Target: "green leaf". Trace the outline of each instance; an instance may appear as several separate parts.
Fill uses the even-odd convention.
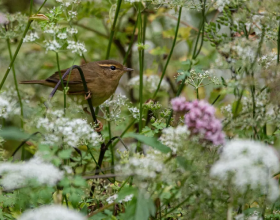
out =
[[[137,202],[135,214],[135,220],[148,220],[150,216],[152,216],[154,215],[156,210],[155,207],[153,200],[150,198],[147,199],[143,193],[139,193],[137,198]]]
[[[67,150],[63,150],[58,153],[58,156],[62,159],[69,159],[70,158],[72,153],[72,149],[65,149]]]
[[[21,140],[26,139],[30,136],[29,135],[19,129],[15,127],[6,127],[8,128],[3,128],[0,132],[0,136],[4,138],[2,139],[11,140]]]
[[[185,169],[186,171],[189,167],[188,162],[186,158],[178,156],[177,158],[176,156],[176,159],[179,165]]]
[[[80,176],[75,176],[73,182],[73,183],[75,186],[79,186],[82,187],[87,185],[85,180]]]
[[[142,134],[148,137],[153,137],[155,132],[150,128],[147,126],[145,127],[144,127],[141,133]]]
[[[171,149],[165,145],[164,145],[157,140],[156,138],[150,137],[146,137],[146,136],[134,133],[129,133],[128,136],[131,137],[132,137],[145,144],[152,147],[153,148],[163,153],[167,153],[171,152]]]

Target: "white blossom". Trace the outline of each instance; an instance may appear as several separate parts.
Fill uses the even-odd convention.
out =
[[[139,120],[140,116],[140,112],[138,108],[134,107],[129,107],[128,109],[132,115],[133,117],[134,118]]]
[[[119,203],[131,201],[134,195],[132,194],[131,194],[127,196],[123,199],[121,200],[117,200],[118,196],[117,194],[114,195],[109,197],[105,200],[109,203],[107,204],[110,204],[116,201],[116,199],[118,203],[119,201]]]
[[[222,12],[225,6],[230,3],[230,0],[214,0],[215,4],[214,6],[221,12]]]
[[[249,188],[253,190],[260,189],[263,194],[267,194],[269,200],[273,201],[278,198],[279,194],[278,184],[272,177],[272,175],[279,171],[279,159],[275,150],[271,147],[259,142],[248,140],[237,140],[239,139],[228,142],[222,149],[222,152],[219,159],[213,166],[211,170],[211,176],[216,177],[222,181],[227,182],[231,177],[232,184],[237,187],[238,190],[243,193]]]
[[[37,183],[41,184],[45,184],[51,186],[55,186],[57,182],[63,178],[64,172],[60,170],[52,164],[44,162],[40,157],[35,156],[35,157],[26,162],[17,163],[13,163],[9,162],[0,163],[0,174],[2,177],[1,184],[6,190],[10,190],[19,188],[27,186],[32,180],[36,180]]]
[[[18,219],[19,220],[86,220],[87,218],[78,212],[59,205],[50,205],[48,206],[42,206],[38,208],[30,210],[25,211]]]
[[[190,133],[186,125],[179,125],[177,128],[169,127],[162,130],[162,135],[159,139],[162,143],[171,148],[173,154],[177,154],[176,153],[179,147],[183,144],[184,144],[184,140]]]
[[[130,175],[134,175],[139,178],[142,179],[152,179],[156,178],[157,174],[158,173],[162,172],[164,168],[164,165],[162,161],[158,160],[157,159],[154,155],[150,154],[146,156],[135,154],[133,158],[132,156],[126,163],[117,165],[116,164],[115,169],[116,171],[120,171],[124,174],[128,176]]]
[[[16,93],[12,90],[9,91],[5,91],[1,93],[0,94],[0,118],[4,118],[6,119],[14,115],[16,115],[20,113],[20,110],[18,106],[18,102],[16,98]]]
[[[37,39],[39,39],[39,37],[37,33],[35,31],[34,33],[30,33],[28,36],[27,34],[23,40],[23,42],[33,42]]]
[[[36,124],[36,127],[46,130],[45,139],[44,144],[52,145],[61,143],[63,138],[64,143],[70,146],[77,147],[78,145],[87,144],[89,143],[94,146],[98,146],[102,139],[98,134],[85,120],[81,119],[72,119],[62,117],[63,111],[55,111],[51,113],[49,118],[39,118]]]
[[[62,46],[55,40],[51,40],[53,41],[45,41],[46,49],[46,51],[53,51],[57,52]]]
[[[60,33],[56,36],[60,39],[67,39],[67,34],[65,33]]]
[[[78,53],[81,57],[83,52],[87,52],[87,51],[85,47],[84,43],[77,42],[73,41],[68,41],[70,40],[67,41],[68,43],[67,49],[72,50],[72,53]]]
[[[67,28],[66,30],[69,34],[74,35],[72,34],[77,34],[78,32],[79,31],[75,28]]]

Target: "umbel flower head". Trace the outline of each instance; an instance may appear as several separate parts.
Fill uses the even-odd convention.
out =
[[[2,176],[1,183],[5,190],[10,190],[28,186],[32,182],[29,182],[35,180],[39,184],[45,184],[50,186],[54,186],[57,182],[63,178],[64,172],[60,170],[52,164],[44,162],[41,158],[36,156],[28,161],[23,163],[14,163],[8,162],[0,163],[0,175]]]
[[[204,100],[195,100],[191,102],[186,102],[186,99],[183,97],[179,97],[178,98],[174,98],[171,102],[173,110],[177,112],[183,112],[185,115],[185,123],[188,127],[192,134],[197,134],[202,136],[204,140],[210,141],[213,145],[220,145],[224,143],[225,136],[222,130],[222,125],[220,121],[215,116],[215,108]]]
[[[23,213],[18,219],[19,220],[67,220],[86,220],[86,217],[81,214],[78,212],[64,207],[59,205],[51,205],[47,206],[43,206],[32,210],[29,210]]]
[[[256,190],[260,190],[262,193],[267,195],[269,200],[273,201],[277,199],[279,195],[279,190],[277,182],[272,177],[275,173],[279,171],[279,159],[276,152],[273,148],[262,143],[250,140],[237,140],[239,139],[228,142],[222,149],[222,152],[219,159],[213,166],[211,169],[211,176],[217,178],[221,181],[227,184],[229,180],[241,193],[245,193],[249,189]]]

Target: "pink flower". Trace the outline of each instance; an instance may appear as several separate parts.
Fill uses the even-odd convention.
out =
[[[215,108],[204,100],[195,100],[191,102],[186,102],[186,99],[183,97],[178,97],[171,100],[172,107],[174,111],[181,112],[185,112],[185,123],[188,127],[192,134],[199,134],[203,136],[203,139],[211,142],[215,145],[220,145],[224,143],[225,139],[225,135],[222,130],[222,125],[220,121],[215,116]]]

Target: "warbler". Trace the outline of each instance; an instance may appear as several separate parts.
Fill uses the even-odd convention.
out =
[[[84,74],[85,80],[86,81],[90,96],[87,96],[86,99],[91,97],[93,106],[97,106],[101,104],[107,100],[115,91],[123,74],[129,71],[133,71],[133,69],[125,67],[120,63],[116,61],[112,60],[106,60],[100,61],[86,63],[80,66]],[[73,69],[69,75],[65,78],[63,82],[65,86],[68,85],[69,89],[67,93],[69,95],[86,95],[84,88],[82,80],[78,69]],[[51,76],[45,80],[39,80],[21,81],[20,84],[38,84],[54,88],[60,79],[59,71],[57,71]],[[62,76],[67,70],[66,69],[60,71]],[[62,90],[61,84],[57,89]]]

